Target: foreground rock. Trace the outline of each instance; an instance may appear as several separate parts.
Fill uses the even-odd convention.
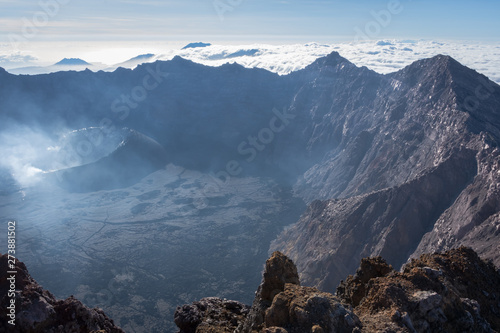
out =
[[[500,330],[500,274],[492,264],[482,261],[474,251],[469,248],[462,247],[439,254],[425,254],[405,265],[401,273],[395,271],[380,258],[364,259],[355,275],[349,277],[338,286],[337,294],[343,301],[352,305],[363,324],[363,331],[368,332],[495,332]]]
[[[201,300],[190,305],[185,305],[176,309],[174,320],[175,324],[180,328],[181,332],[187,333],[204,332],[233,332],[238,326],[249,312],[249,307],[239,302],[223,300],[215,297],[209,297]]]
[[[322,332],[351,332],[360,326],[359,320],[350,307],[343,305],[337,297],[328,293],[321,292],[314,288],[300,286],[296,267],[291,260],[279,252],[276,252],[267,260],[262,282],[257,291],[253,305],[249,312],[243,316],[233,316],[239,322],[222,321],[218,320],[221,313],[227,313],[223,302],[219,300],[212,303],[218,305],[219,309],[208,311],[199,311],[199,304],[214,299],[205,299],[188,306],[178,307],[175,316],[175,321],[182,333],[194,332],[198,333],[207,332],[265,332],[285,333]]]
[[[43,289],[30,275],[25,265],[21,262],[16,260],[15,269],[9,268],[7,255],[2,255],[0,259],[0,295],[2,295],[0,302],[1,309],[0,332],[22,332],[67,333],[102,332],[123,333],[121,329],[115,325],[111,319],[107,317],[101,309],[96,308],[90,309],[71,296],[65,300],[58,300],[48,291]],[[8,318],[7,308],[10,303],[9,293],[10,283],[7,279],[10,275],[7,271],[16,271],[15,288],[16,313],[15,326],[10,325],[4,318]]]
[[[351,308],[341,303],[337,297],[329,293],[321,292],[315,288],[309,287],[303,287],[292,284],[286,284],[283,292],[279,293],[274,299],[271,305],[265,312],[265,322],[261,330],[242,331],[247,332],[263,331],[268,332],[270,331],[295,333],[308,332],[318,333],[327,332],[333,332],[344,333],[356,331],[361,325],[357,316],[353,313]]]
[[[247,319],[240,330],[244,332],[249,332],[253,330],[258,330],[263,328],[266,322],[266,310],[272,306],[275,296],[284,291],[287,284],[296,285],[300,285],[299,278],[295,264],[288,258],[279,252],[275,252],[266,262],[266,266],[263,275],[263,279],[261,284],[258,288],[251,310]]]
[[[260,333],[395,332],[500,332],[500,274],[493,264],[484,261],[470,248],[461,247],[444,253],[426,254],[408,263],[401,272],[397,272],[380,257],[363,259],[355,275],[349,277],[338,286],[336,295],[320,291],[315,288],[300,286],[296,268],[291,260],[278,251],[267,261],[262,283],[259,287],[251,310],[238,302],[226,301],[215,298],[209,298],[178,308],[174,316],[181,333],[225,332]]]

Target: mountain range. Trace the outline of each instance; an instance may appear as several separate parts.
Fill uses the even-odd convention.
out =
[[[12,178],[0,190],[3,198],[0,219],[17,219],[27,227],[20,250],[36,279],[60,297],[78,293],[104,308],[128,332],[142,325],[146,331],[158,331],[165,327],[159,308],[170,310],[210,294],[248,302],[260,278],[261,265],[270,250],[280,250],[296,263],[301,282],[332,293],[342,278],[355,272],[361,258],[381,255],[396,269],[420,254],[467,245],[499,267],[500,227],[500,86],[444,54],[418,61],[395,73],[383,75],[355,65],[335,52],[298,71],[283,76],[261,69],[249,69],[234,63],[212,68],[180,58],[140,65],[133,70],[120,68],[112,72],[64,72],[34,76],[16,76],[0,70],[0,134],[7,138],[0,150],[10,156],[2,164],[18,183],[20,162],[40,170],[41,180],[35,185],[12,189]],[[53,147],[62,146],[58,133],[100,127],[96,135],[87,131],[67,149],[59,149],[58,168],[48,167],[47,142]],[[30,133],[27,144],[10,143],[15,133]],[[129,139],[108,145],[101,151],[103,143],[116,137]],[[84,278],[90,267],[98,268],[99,276]],[[107,291],[112,303],[94,296]],[[69,270],[55,279],[50,277],[62,267]],[[31,150],[36,159],[19,154]],[[119,271],[123,265],[130,265],[130,271]],[[72,244],[62,250],[69,237]],[[146,287],[137,281],[150,281]]]
[[[466,47],[460,42],[437,40],[386,40],[379,40],[361,41],[355,44],[346,42],[330,44],[315,43],[274,45],[266,44],[231,45],[207,45],[209,43],[192,43],[188,46],[206,45],[201,47],[177,48],[168,47],[158,44],[153,47],[155,55],[150,58],[138,61],[133,59],[120,63],[106,55],[102,55],[107,65],[94,63],[89,69],[96,71],[100,70],[113,71],[120,66],[133,69],[140,63],[149,63],[159,60],[170,60],[177,55],[201,64],[218,67],[228,62],[235,62],[247,68],[260,68],[283,75],[303,69],[319,58],[327,55],[334,51],[338,52],[343,56],[358,66],[366,66],[370,69],[383,74],[391,73],[401,69],[418,60],[432,57],[438,54],[447,54],[453,57],[463,64],[484,74],[496,83],[500,83],[500,58],[497,52],[499,45],[493,42],[469,42]],[[39,58],[34,49],[33,55],[25,54],[0,55],[0,66],[10,71],[17,68],[37,65],[42,62],[47,63],[48,59]],[[66,45],[61,45],[67,54],[83,54],[83,50],[79,47],[74,51]],[[47,67],[43,73],[68,70],[61,68],[54,70]],[[22,74],[40,74],[25,70]],[[137,50],[135,56],[144,52]],[[84,60],[89,56],[82,56]]]

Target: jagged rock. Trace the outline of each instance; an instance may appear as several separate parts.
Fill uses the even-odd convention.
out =
[[[282,327],[286,329],[288,333],[315,332],[352,332],[355,328],[360,327],[360,322],[358,318],[349,308],[341,304],[338,298],[329,293],[321,292],[315,288],[299,286],[292,284],[285,284],[285,290],[276,296],[273,301],[271,306],[266,310],[265,319],[265,325],[268,327]]]
[[[184,305],[176,309],[174,317],[174,322],[179,328],[181,333],[200,333],[233,332],[242,322],[249,310],[249,307],[239,302],[224,300],[214,297],[209,297],[193,303],[190,305]]]
[[[266,267],[263,276],[263,281],[261,286],[260,295],[261,299],[265,301],[272,301],[277,293],[283,291],[286,283],[300,285],[299,278],[295,264],[288,258],[280,252],[274,252],[270,258],[266,262]]]
[[[7,296],[10,288],[10,282],[6,279],[11,276],[7,271],[16,271],[15,278],[16,292],[15,290],[16,311],[15,326],[10,325],[6,320],[0,320],[0,332],[19,332],[70,333],[99,332],[124,333],[121,329],[114,324],[113,320],[107,317],[101,309],[96,308],[90,309],[72,296],[64,300],[58,300],[48,291],[43,289],[30,275],[24,263],[16,260],[14,269],[8,267],[8,256],[4,255],[0,257],[0,295],[4,295],[0,300],[2,318],[7,318],[7,307],[12,299]]]
[[[262,283],[258,288],[251,310],[244,324],[240,328],[241,332],[250,332],[253,330],[257,330],[262,329],[265,319],[265,312],[271,305],[275,296],[284,290],[286,283],[299,285],[300,283],[299,278],[295,264],[288,258],[280,252],[276,251],[272,255],[266,262]]]
[[[462,247],[442,253],[425,254],[407,264],[401,272],[397,272],[380,257],[363,259],[359,268],[354,276],[350,276],[338,287],[336,296],[312,287],[300,286],[296,278],[296,272],[293,262],[281,253],[275,252],[267,262],[263,281],[257,293],[252,311],[236,302],[210,298],[177,308],[175,323],[181,328],[181,333],[196,332],[298,333],[371,332],[425,333],[430,332],[483,332],[494,333],[500,331],[500,273],[491,263],[483,261],[471,248]],[[279,293],[272,292],[265,295],[273,295],[270,303],[262,298],[262,290],[278,290],[274,288],[283,288]],[[237,310],[237,315],[223,315],[228,308]],[[297,283],[283,282],[290,279]]]
[[[267,260],[262,282],[258,289],[253,305],[250,310],[240,303],[232,301],[223,301],[217,298],[206,298],[192,304],[178,307],[175,316],[175,322],[181,333],[220,332],[243,332],[281,333],[294,333],[311,332],[318,333],[341,332],[352,332],[355,328],[360,327],[360,321],[348,306],[341,304],[339,299],[332,294],[321,292],[315,288],[301,287],[294,263],[280,252],[274,252],[271,258]]]
[[[449,290],[460,298],[465,307],[472,307],[468,304],[477,304],[481,314],[495,331],[500,331],[500,274],[497,268],[490,262],[483,261],[476,252],[465,246],[442,253],[428,254],[422,255],[419,259],[413,260],[405,266],[404,273],[412,272],[414,270],[424,271],[431,281],[439,281],[443,287],[443,290]],[[435,291],[439,292],[438,287]]]
[[[353,306],[357,306],[366,293],[366,284],[373,278],[384,276],[393,270],[392,266],[388,265],[382,257],[377,257],[373,258],[365,258],[361,260],[361,263],[354,276],[349,276],[344,283],[343,280],[337,288],[337,294],[341,296],[343,301],[353,305]]]
[[[389,330],[395,332],[492,332],[500,330],[500,275],[492,264],[482,261],[474,251],[469,248],[462,247],[439,254],[426,254],[406,265],[401,273],[392,270],[383,274],[374,274],[360,287],[360,276],[350,276],[337,288],[337,293],[340,298],[354,306],[354,311],[359,317],[366,332]],[[368,259],[362,262],[363,267],[367,263],[378,259]],[[363,275],[363,270],[360,266],[359,275]],[[360,290],[364,290],[362,296]]]

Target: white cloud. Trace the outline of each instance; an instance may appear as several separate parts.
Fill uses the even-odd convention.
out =
[[[6,55],[1,55],[0,53],[0,66],[1,66],[7,69],[23,66],[28,66],[34,64],[38,59],[32,55],[20,53],[21,52],[17,52],[12,54]]]
[[[326,55],[336,50],[344,57],[358,66],[365,66],[377,72],[385,74],[396,71],[420,59],[433,57],[438,54],[445,54],[451,56],[463,64],[484,74],[494,81],[500,83],[500,43],[460,42],[448,42],[401,40],[383,40],[355,43],[342,43],[329,45],[316,43],[287,45],[262,45],[256,44],[241,46],[226,46],[214,45],[204,48],[171,51],[157,58],[166,60],[178,55],[199,63],[212,66],[219,66],[228,62],[236,62],[246,67],[254,67],[263,68],[281,74],[286,74],[304,68],[318,58]],[[228,57],[239,52],[244,55],[238,57]],[[250,50],[259,50],[252,55]]]
[[[281,74],[286,74],[304,68],[318,58],[325,56],[333,51],[337,51],[343,56],[358,66],[365,66],[380,73],[387,73],[396,71],[420,59],[427,58],[440,54],[450,55],[463,64],[484,74],[494,81],[500,84],[500,43],[474,42],[414,40],[376,40],[367,42],[353,43],[323,44],[316,43],[279,45],[259,44],[237,45],[214,45],[207,47],[181,50],[181,47],[174,49],[160,48],[161,43],[157,43],[155,47],[144,45],[136,46],[137,51],[136,55],[147,53],[161,54],[150,60],[168,60],[178,55],[196,62],[211,66],[219,66],[223,64],[236,62],[246,67],[257,67]],[[87,46],[85,50],[80,52],[72,51],[71,57],[80,57],[86,60],[85,56],[93,53],[93,62],[103,48],[102,44],[97,44],[94,48]],[[112,61],[109,56],[115,54],[106,46],[107,59],[97,60],[108,64],[123,62],[123,58]],[[6,65],[6,58],[0,58],[0,66],[13,68]],[[126,54],[133,54],[133,49],[128,45]],[[51,49],[60,49],[67,50],[71,48],[66,43],[64,47]],[[68,55],[61,53],[58,58],[68,57]],[[122,53],[125,48],[116,46]],[[107,70],[112,70],[117,67],[111,66]],[[29,54],[36,55],[36,51]]]

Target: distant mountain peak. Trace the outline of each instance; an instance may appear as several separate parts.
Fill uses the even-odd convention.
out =
[[[338,52],[334,51],[332,52],[326,56],[318,59],[306,68],[315,68],[334,67],[338,67],[338,70],[343,70],[346,66],[347,68],[356,67],[353,63],[348,60],[340,55]]]
[[[466,67],[450,56],[440,54],[430,58],[418,60],[397,72],[388,75],[398,79],[405,77],[409,79],[409,83],[413,85],[419,84],[424,86],[428,85],[438,87],[437,82],[441,82],[443,86],[453,87],[454,91],[459,85],[464,89],[471,89],[471,85],[478,85],[481,78],[476,71]]]
[[[197,48],[201,48],[211,46],[211,44],[209,43],[197,42],[193,42],[195,43],[190,43],[183,47],[182,49]]]
[[[331,53],[326,56],[326,58],[340,58],[345,59],[339,54],[340,53],[336,51],[332,51]]]
[[[91,65],[91,64],[81,59],[77,58],[65,58],[55,64],[56,65],[61,65],[66,66],[71,65],[69,66],[82,65]]]
[[[221,67],[232,69],[245,69],[245,67],[240,64],[239,64],[236,62],[226,62],[228,63],[224,63]]]
[[[176,63],[194,63],[194,62],[190,60],[185,58],[178,55],[174,56],[171,60],[171,62]]]
[[[406,67],[406,68],[410,68],[415,67],[420,69],[423,68],[430,68],[428,69],[437,68],[442,68],[440,69],[448,68],[451,66],[455,66],[457,65],[461,67],[466,67],[460,64],[460,63],[450,56],[441,54],[439,54],[430,58],[418,60]]]
[[[155,56],[155,54],[149,53],[147,54],[145,54],[139,55],[130,59],[129,60],[129,61],[140,60],[147,59],[151,58]]]

